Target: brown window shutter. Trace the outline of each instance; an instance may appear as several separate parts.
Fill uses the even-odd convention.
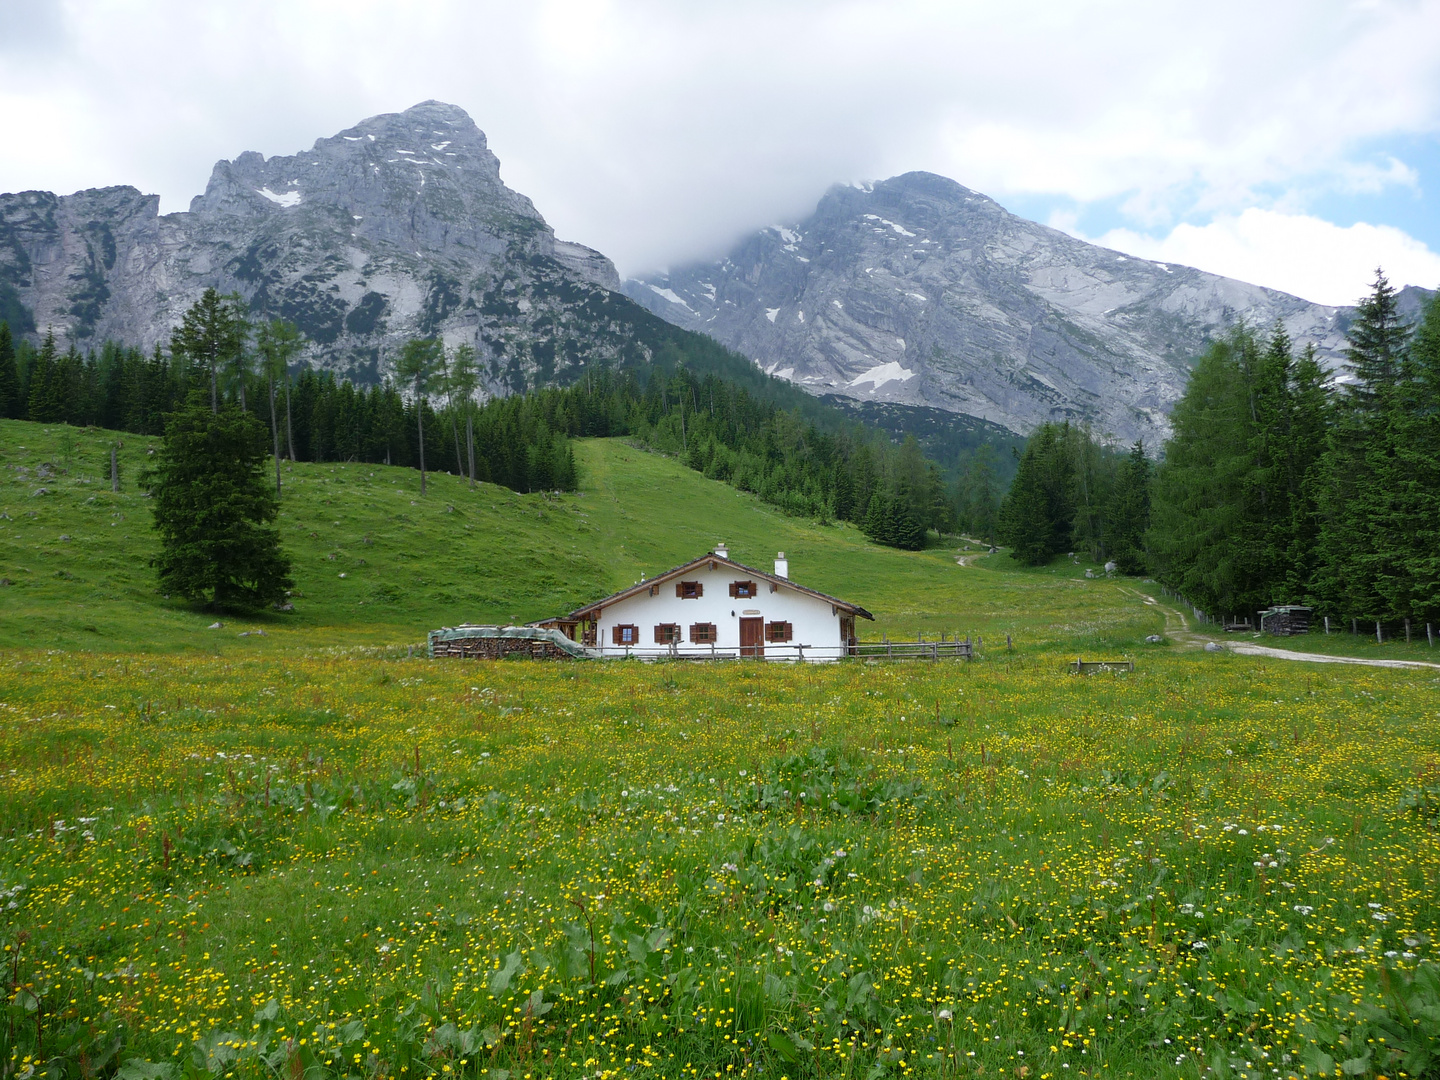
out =
[[[699,598],[703,597],[703,582],[694,582],[694,597]]]
[[[612,626],[612,643],[616,645],[622,644],[622,628],[619,624]]]
[[[731,581],[729,588],[729,596],[736,599],[739,595],[739,583]]]
[[[681,582],[677,582],[675,589],[675,594],[677,598],[684,598],[684,593],[685,583]]]

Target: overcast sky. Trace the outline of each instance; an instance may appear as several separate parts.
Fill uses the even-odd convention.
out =
[[[627,0],[530,0],[521,3],[268,0],[210,4],[197,0],[0,0],[0,190],[56,190],[125,183],[162,195],[162,213],[182,209],[203,189],[214,161],[250,149],[288,155],[367,116],[435,98],[463,106],[487,134],[508,185],[530,196],[560,236],[599,248],[630,274],[716,254],[749,229],[803,218],[829,184],[931,169],[991,196],[1014,211],[1128,252],[1225,273],[1328,303],[1353,303],[1380,263],[1396,283],[1440,284],[1440,2],[1106,2],[994,3]]]

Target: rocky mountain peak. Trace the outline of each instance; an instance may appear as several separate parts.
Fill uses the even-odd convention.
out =
[[[484,134],[461,108],[431,101],[399,113],[378,115],[334,136],[317,140],[311,150],[267,159],[253,150],[216,164],[205,193],[192,201],[190,213],[210,217],[252,217],[291,214],[350,215],[351,231],[370,239],[433,250],[457,241],[494,254],[516,233],[553,240],[553,233],[528,198],[509,189],[500,178],[498,160],[489,148]]]
[[[364,380],[377,378],[399,343],[412,335],[441,335],[449,344],[474,343],[497,389],[520,388],[538,374],[545,382],[561,367],[619,347],[612,335],[593,343],[566,316],[587,304],[585,319],[599,318],[620,281],[608,258],[581,245],[559,241],[529,199],[505,186],[483,131],[457,106],[429,100],[402,112],[371,117],[296,154],[269,157],[252,150],[216,164],[206,189],[184,213],[157,216],[157,201],[128,187],[57,196],[42,192],[0,196],[0,310],[27,333],[50,327],[74,339],[114,339],[148,349],[169,339],[170,329],[207,286],[240,293],[258,317],[281,317],[296,322],[311,344],[311,360]],[[566,329],[575,340],[562,358],[553,338]]]
[[[932,407],[973,415],[1025,434],[1046,419],[1090,423],[1103,438],[1157,442],[1168,432],[1168,412],[1186,385],[1189,361],[1239,319],[1265,327],[1282,320],[1296,342],[1314,341],[1324,357],[1337,358],[1343,345],[1337,310],[1193,269],[1136,259],[1013,215],[992,199],[940,175],[915,171],[880,182],[833,187],[804,221],[767,227],[741,241],[722,261],[686,266],[626,282],[626,293],[672,323],[709,334],[770,372],[818,394]]]

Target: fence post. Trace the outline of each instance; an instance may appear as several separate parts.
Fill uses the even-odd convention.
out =
[[[1375,624],[1376,630],[1376,636],[1377,644],[1383,644],[1381,623],[1377,620]]]
[[[1404,621],[1406,642],[1408,645],[1411,641],[1411,623],[1408,617]]]
[[[1324,630],[1327,637],[1330,633],[1329,620],[1328,615],[1324,617]]]
[[[117,448],[112,444],[110,451],[110,471],[111,487],[112,493],[119,493],[119,481],[117,455]]]
[[[1429,647],[1433,648],[1434,646],[1432,626],[1428,621],[1426,625],[1427,635],[1427,639],[1429,643]]]
[[[1006,637],[1007,646],[1007,651],[1012,651],[1013,649],[1012,637],[1010,633],[1007,632]]]
[[[1352,617],[1352,634],[1358,636],[1358,620]]]
[[[932,661],[938,661],[938,643],[932,643]]]

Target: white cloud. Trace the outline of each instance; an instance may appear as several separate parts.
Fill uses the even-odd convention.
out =
[[[1440,8],[1438,0],[1213,0],[1205,5],[1159,5],[1143,0],[995,3],[985,0],[736,0],[724,5],[675,4],[670,0],[445,0],[399,5],[376,0],[252,0],[239,6],[170,0],[0,0],[4,12],[20,11],[24,48],[0,48],[0,116],[5,116],[0,191],[128,183],[161,194],[165,211],[183,209],[203,187],[213,162],[248,149],[290,154],[365,117],[436,97],[465,107],[490,138],[508,183],[530,196],[561,235],[604,249],[626,270],[641,270],[716,251],[758,224],[803,215],[831,182],[930,168],[994,196],[1033,194],[1118,202],[1135,228],[1159,232],[1182,220],[1261,205],[1303,214],[1309,194],[1414,188],[1411,164],[1356,148],[1440,131]]]
[[[1237,215],[1222,215],[1206,225],[1181,224],[1159,239],[1124,229],[1113,230],[1093,241],[1147,259],[1184,265],[1274,288],[1326,305],[1351,305],[1368,292],[1378,265],[1396,287],[1411,284],[1433,289],[1440,287],[1440,255],[1398,228],[1359,223],[1344,228],[1312,216],[1252,208]]]

